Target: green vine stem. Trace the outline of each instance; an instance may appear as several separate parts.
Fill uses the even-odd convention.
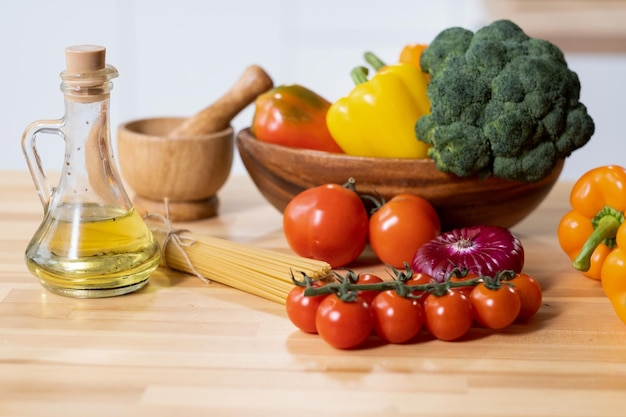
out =
[[[413,285],[409,285],[402,281],[397,279],[386,281],[380,283],[362,284],[356,284],[346,280],[339,282],[329,283],[322,286],[307,286],[304,292],[304,296],[313,296],[329,294],[337,294],[342,300],[346,301],[359,291],[378,291],[395,290],[399,295],[407,297],[412,297],[414,292],[426,292],[438,296],[442,296],[451,288],[475,286],[482,281],[481,277],[463,281],[448,281],[438,282],[434,281],[426,284]]]

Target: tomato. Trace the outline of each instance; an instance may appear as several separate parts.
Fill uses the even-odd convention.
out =
[[[417,195],[408,193],[403,193],[395,196],[396,200],[403,200],[405,199],[412,200],[413,203],[419,204],[422,208],[424,212],[433,223],[438,230],[441,231],[441,226],[440,219],[435,209],[428,200]]]
[[[520,298],[510,285],[503,283],[499,288],[495,289],[488,288],[483,281],[472,290],[469,298],[472,305],[476,320],[482,325],[488,328],[495,329],[501,329],[511,324],[517,317],[520,311],[521,305]]]
[[[472,280],[477,278],[480,276],[477,274],[472,272],[468,272],[463,276],[457,276],[453,274],[450,277],[450,282],[462,282]],[[471,285],[466,285],[468,286],[455,287],[456,290],[462,292],[469,298],[471,293],[475,287]]]
[[[434,208],[428,201],[415,195],[407,194],[400,194],[395,196],[383,205],[371,216],[369,226],[369,242],[372,249],[381,262],[399,268],[403,267],[405,262],[411,263],[416,251],[425,243],[437,237],[441,231],[440,221]]]
[[[286,312],[288,317],[293,324],[302,331],[308,333],[317,333],[317,329],[315,323],[317,310],[319,305],[327,296],[327,294],[315,296],[306,296],[303,294],[306,287],[296,286],[288,293],[286,300]]]
[[[461,337],[467,333],[471,327],[473,322],[472,307],[467,297],[461,292],[451,289],[443,295],[430,294],[424,302],[424,311],[425,323],[428,330],[432,335],[439,339],[449,341],[457,339]]]
[[[287,242],[294,252],[301,256],[321,260],[327,262],[334,268],[346,265],[356,259],[362,252],[367,242],[368,224],[368,215],[360,198],[356,192],[337,184],[328,184],[308,189],[295,196],[286,206],[283,217],[283,229]]]
[[[322,301],[318,308],[316,316],[316,325],[318,332],[322,339],[335,348],[344,349],[348,349],[356,347],[362,344],[368,338],[372,331],[373,327],[373,318],[370,306],[365,302],[361,296],[357,296],[355,301],[351,302],[344,302],[335,294],[331,294]]]
[[[383,279],[376,275],[369,273],[360,273],[357,279],[356,284],[374,284],[378,283],[383,282]],[[376,290],[363,290],[359,292],[359,293],[368,304],[371,304],[372,300],[378,295],[380,291]]]
[[[374,320],[374,331],[384,340],[391,343],[404,343],[409,341],[415,337],[421,329],[423,324],[423,317],[422,306],[418,300],[401,296],[394,290],[388,290],[379,293],[373,300],[371,304]]]
[[[520,298],[521,304],[520,312],[517,317],[518,320],[526,320],[533,316],[539,309],[542,303],[542,290],[540,284],[531,276],[524,273],[517,273],[512,280],[507,281],[513,284],[513,288]]]
[[[422,285],[428,284],[433,281],[432,277],[426,274],[422,273],[413,273],[411,278],[404,283],[409,286]],[[422,305],[428,295],[428,291],[413,291],[411,296],[420,297],[416,298]]]

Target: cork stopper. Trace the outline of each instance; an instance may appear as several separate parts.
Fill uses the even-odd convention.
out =
[[[101,46],[91,45],[68,46],[65,50],[67,68],[60,74],[62,79],[61,88],[67,100],[83,102],[92,102],[101,100],[107,98],[113,86],[109,81],[119,75],[117,69],[111,65],[106,63],[106,48]]]
[[[67,72],[71,74],[79,74],[93,72],[104,69],[105,68],[106,54],[106,48],[101,46],[91,45],[79,45],[67,47],[65,51],[66,59]]]

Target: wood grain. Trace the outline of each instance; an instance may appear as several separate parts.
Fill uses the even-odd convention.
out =
[[[170,215],[173,220],[195,220],[213,216],[218,212],[219,202],[218,192],[230,175],[234,153],[234,132],[231,126],[220,131],[195,136],[173,139],[166,136],[173,126],[178,126],[183,118],[160,117],[155,118],[140,119],[124,123],[118,127],[117,138],[120,171],[124,180],[134,195],[134,203],[139,212],[165,213],[164,199],[168,198]]]
[[[206,285],[194,277],[159,268],[146,288],[130,295],[110,299],[78,300],[47,293],[28,272],[23,261],[23,249],[41,221],[42,210],[28,174],[3,172],[0,178],[0,416],[303,416],[389,416],[412,415],[445,416],[583,416],[622,417],[626,408],[626,326],[614,314],[598,283],[573,272],[557,245],[555,225],[567,208],[568,184],[558,184],[538,209],[514,228],[527,251],[526,271],[539,279],[544,288],[544,304],[532,321],[495,333],[476,328],[459,342],[440,342],[423,333],[415,343],[404,345],[371,345],[355,351],[335,351],[317,337],[298,332],[289,322],[281,305],[214,283]],[[231,177],[222,191],[222,209],[218,217],[175,225],[186,229],[289,253],[281,231],[281,214],[266,202],[247,177]],[[383,272],[384,268],[365,257],[356,269]]]
[[[512,20],[522,27],[528,35],[553,42],[567,53],[626,53],[626,28],[624,24],[626,17],[626,1],[622,0],[484,0],[485,10],[490,21],[504,18]]]
[[[486,224],[504,227],[510,227],[518,223],[536,208],[557,181],[563,166],[563,160],[557,161],[554,168],[545,178],[531,183],[506,180],[494,177],[481,179],[476,176],[462,178],[439,171],[431,159],[372,158],[288,147],[259,141],[251,133],[250,129],[244,129],[238,133],[236,141],[240,156],[250,176],[266,199],[282,212],[290,200],[305,189],[329,183],[343,184],[354,177],[356,189],[359,193],[382,196],[387,200],[400,193],[412,193],[427,199],[437,210],[444,230]]]

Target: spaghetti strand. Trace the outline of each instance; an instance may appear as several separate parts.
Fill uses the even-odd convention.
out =
[[[147,214],[144,218],[155,223],[151,229],[161,246],[163,265],[169,268],[194,275],[206,283],[214,281],[269,300],[284,304],[289,291],[293,288],[292,273],[303,273],[313,278],[320,278],[330,273],[331,267],[325,262],[263,248],[256,247],[210,236],[195,234],[188,230],[173,228],[168,216],[168,205],[166,200],[166,216],[155,214]]]

